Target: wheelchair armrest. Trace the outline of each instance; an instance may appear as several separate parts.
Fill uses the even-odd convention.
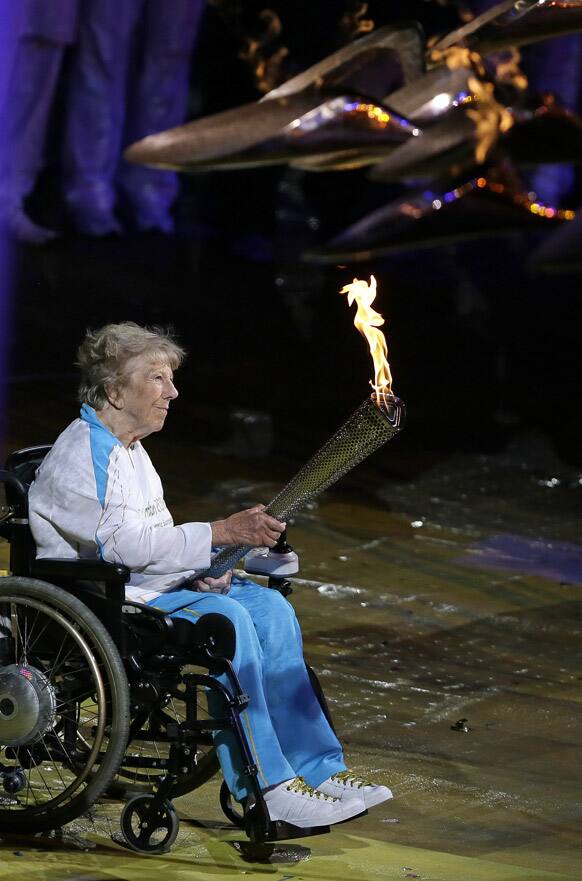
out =
[[[41,558],[34,561],[31,573],[33,577],[85,579],[93,581],[113,582],[120,581],[125,584],[129,580],[131,573],[126,566],[96,559],[65,559]]]

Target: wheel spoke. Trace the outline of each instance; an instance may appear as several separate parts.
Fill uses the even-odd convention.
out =
[[[58,761],[53,761],[53,766],[64,788],[66,788],[67,785],[62,775],[60,770]],[[48,747],[44,738],[44,736],[41,741],[47,752],[50,756],[50,751]],[[66,750],[62,744],[61,745],[65,751],[67,755]]]
[[[54,661],[52,667],[46,672],[47,678],[56,678],[59,667],[59,660],[61,669],[67,660],[75,649],[74,645],[62,661],[60,661],[60,657],[64,647],[67,642],[67,638],[59,647],[57,655]]]
[[[30,651],[32,652],[33,648],[38,644],[42,636],[43,636],[50,624],[50,619],[47,620],[47,621],[40,632],[37,636],[34,642],[30,647]]]
[[[27,779],[26,796],[26,800],[25,805],[28,806],[29,802],[29,796],[31,792],[31,778],[30,767],[28,770]],[[30,750],[27,750],[29,761],[31,758]]]
[[[50,796],[52,792],[51,787],[47,783],[41,770],[40,769],[40,764],[36,764],[35,768],[45,787]],[[36,793],[33,792],[36,803],[38,804],[38,801],[36,797]]]
[[[24,615],[24,644],[25,662],[27,661],[28,639],[28,615]]]
[[[22,638],[17,608],[15,603],[12,603],[10,607],[11,611],[11,622],[12,636],[14,640],[15,650],[15,659],[16,663],[22,663],[24,659],[19,660],[20,656],[18,647],[19,639],[22,646]]]
[[[92,697],[94,693],[93,689],[90,689],[72,696],[68,700],[77,704],[81,704],[85,701]]]
[[[30,627],[30,631],[27,635],[27,643],[29,646],[31,652],[34,645],[32,641],[33,633],[34,635],[34,630],[40,614],[40,612],[37,608],[35,617]]]

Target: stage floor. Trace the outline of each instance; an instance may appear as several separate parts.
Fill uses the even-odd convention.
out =
[[[119,804],[101,805],[93,819],[80,819],[57,836],[1,840],[1,879],[115,879],[258,878],[368,881],[413,878],[436,881],[578,881],[582,874],[582,774],[579,756],[582,745],[582,546],[578,544],[582,476],[560,463],[541,437],[528,436],[498,455],[444,454],[416,472],[404,463],[400,475],[388,474],[378,459],[361,468],[291,525],[288,535],[302,561],[292,600],[303,625],[306,656],[322,678],[351,767],[393,788],[395,799],[324,836],[279,845],[276,854],[243,855],[235,844],[244,837],[225,822],[218,805],[218,780],[175,802],[182,820],[179,837],[170,855],[148,858],[131,854],[118,840]],[[212,518],[258,500],[267,500],[295,464],[273,458],[245,460],[199,448],[166,435],[151,440],[152,456],[165,481],[168,499],[176,521]],[[404,456],[404,436],[386,448],[385,458]],[[13,438],[13,447],[31,438]]]

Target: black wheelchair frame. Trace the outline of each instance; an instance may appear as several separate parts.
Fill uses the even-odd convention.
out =
[[[121,816],[121,831],[128,846],[140,853],[167,852],[178,834],[178,818],[171,799],[198,788],[220,770],[212,735],[225,729],[233,735],[251,791],[242,814],[235,811],[224,783],[219,798],[227,818],[244,830],[252,842],[267,842],[328,832],[327,826],[306,829],[270,819],[258,781],[256,768],[240,716],[248,702],[231,663],[235,644],[234,626],[224,616],[208,613],[193,623],[125,599],[125,586],[131,574],[126,567],[96,559],[38,559],[28,522],[28,490],[37,468],[51,446],[35,446],[11,454],[0,474],[7,502],[0,515],[0,535],[10,542],[10,575],[0,579],[0,832],[32,833],[57,828],[87,812],[103,794],[127,800]],[[205,694],[211,692],[223,707],[222,716],[210,716],[205,709]],[[309,674],[326,716],[332,721],[316,676],[308,666]],[[289,593],[288,581],[271,578],[268,586]],[[212,675],[225,672],[231,687],[225,688]]]

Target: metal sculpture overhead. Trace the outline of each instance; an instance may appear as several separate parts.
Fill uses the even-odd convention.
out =
[[[417,241],[421,227],[442,228],[442,238],[477,232],[479,215],[483,217],[482,232],[510,227],[527,228],[570,219],[574,212],[560,212],[526,197],[507,163],[526,166],[541,162],[574,161],[581,155],[582,123],[575,115],[531,93],[519,68],[516,47],[554,36],[582,30],[582,0],[505,0],[428,47],[419,23],[387,25],[359,39],[269,92],[263,99],[147,138],[129,147],[125,158],[137,163],[192,172],[286,163],[310,171],[344,170],[371,165],[370,177],[379,181],[423,179],[423,190],[403,197],[354,225],[327,247],[310,252],[310,260],[362,259]],[[429,224],[427,217],[454,202],[456,210],[448,209]],[[458,218],[457,233],[449,231],[449,216]],[[497,213],[501,221],[493,224],[490,212]],[[503,175],[494,168],[502,162]],[[466,209],[456,205],[466,199]],[[483,178],[486,187],[474,184]]]
[[[268,94],[260,101],[231,109],[146,138],[130,147],[124,155],[128,160],[152,166],[188,171],[245,167],[306,160],[337,154],[339,164],[343,166],[346,153],[357,154],[361,164],[382,156],[393,147],[417,133],[416,127],[382,105],[383,98],[423,71],[424,37],[419,25],[401,27],[387,26],[351,44]]]

